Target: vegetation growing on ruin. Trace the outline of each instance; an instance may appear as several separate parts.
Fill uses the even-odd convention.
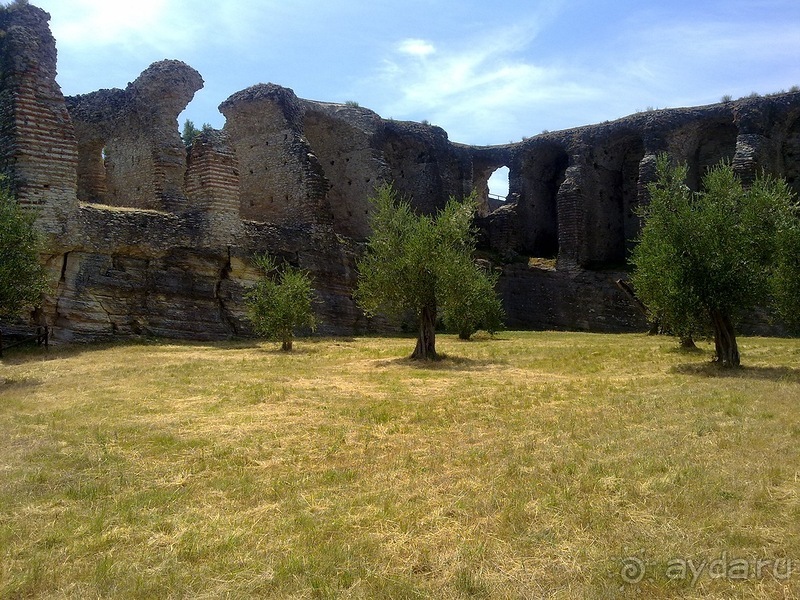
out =
[[[211,125],[207,123],[203,124],[201,129],[198,129],[192,120],[186,119],[181,133],[181,137],[184,143],[187,148],[191,147],[195,139],[204,131],[212,129]]]
[[[407,360],[407,338],[316,339],[285,355],[267,344],[155,342],[12,352],[0,376],[0,597],[5,598],[539,598],[791,598],[800,594],[800,578],[774,562],[800,557],[799,439],[800,341],[752,338],[739,340],[749,366],[722,372],[709,365],[712,345],[687,354],[662,336],[507,332],[464,345],[451,335],[440,336],[439,347],[449,358],[431,364]],[[666,567],[676,559],[708,564],[723,559],[773,562],[742,580],[709,574],[669,578]],[[638,583],[629,561],[639,560],[646,569]]]
[[[14,10],[28,5],[30,0],[11,0],[10,2],[4,3],[0,6],[0,12],[8,10]]]

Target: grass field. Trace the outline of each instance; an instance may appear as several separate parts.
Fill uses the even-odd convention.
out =
[[[0,598],[800,598],[800,340],[747,338],[740,340],[744,369],[726,374],[711,367],[708,343],[698,352],[678,351],[673,339],[647,336],[509,332],[464,343],[449,335],[438,338],[447,359],[427,366],[407,361],[414,340],[378,338],[298,340],[293,355],[277,352],[274,345],[249,342],[198,344],[159,341],[10,353],[0,369]]]

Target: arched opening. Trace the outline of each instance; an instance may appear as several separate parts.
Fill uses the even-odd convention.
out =
[[[510,171],[507,166],[502,166],[494,171],[488,178],[488,199],[489,211],[490,213],[506,203],[509,192],[509,179]]]
[[[77,192],[78,199],[85,202],[106,203],[108,193],[106,168],[108,156],[108,151],[104,140],[99,139],[85,141],[81,140],[78,145]]]

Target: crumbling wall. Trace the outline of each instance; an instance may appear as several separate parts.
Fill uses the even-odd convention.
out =
[[[187,199],[183,189],[186,169],[186,149],[176,127],[177,118],[203,84],[201,75],[181,61],[165,60],[152,65],[124,90],[105,90],[67,98],[67,108],[75,125],[75,135],[79,150],[77,195],[79,200],[116,206],[179,212],[187,207]]]
[[[241,168],[236,149],[226,132],[203,130],[188,151],[179,136],[177,117],[203,82],[198,73],[180,61],[163,61],[153,65],[124,90],[105,90],[64,100],[55,81],[55,43],[47,28],[48,14],[29,5],[1,11],[0,80],[0,111],[7,150],[3,165],[24,205],[37,204],[38,225],[57,234],[49,238],[47,260],[53,291],[44,301],[43,314],[59,340],[86,340],[118,335],[158,335],[199,339],[216,339],[250,332],[242,297],[258,274],[252,263],[252,255],[267,252],[310,270],[321,300],[320,329],[323,333],[350,333],[365,321],[350,297],[354,255],[324,223],[324,185],[307,195],[318,203],[304,206],[296,213],[286,212],[285,223],[252,223],[241,219]],[[312,169],[310,179],[323,182]],[[261,212],[259,220],[271,220]]]
[[[373,328],[352,300],[356,261],[369,230],[369,196],[378,183],[389,182],[420,212],[434,213],[450,198],[478,192],[481,247],[503,270],[499,286],[511,326],[626,331],[644,328],[644,319],[615,285],[640,228],[637,207],[646,202],[658,152],[690,165],[690,185],[697,187],[705,170],[725,158],[747,182],[763,170],[784,177],[800,192],[800,92],[746,99],[698,108],[649,111],[608,123],[543,134],[513,145],[476,147],[452,143],[443,129],[426,124],[392,121],[360,107],[298,99],[292,90],[272,84],[257,85],[232,95],[219,106],[227,120],[223,131],[205,129],[187,150],[179,136],[177,117],[203,83],[198,72],[175,60],[156,62],[123,90],[105,90],[65,99],[56,82],[56,50],[44,10],[21,4],[0,10],[0,165],[24,206],[36,206],[39,227],[48,234],[46,262],[54,284],[41,313],[60,339],[92,339],[117,335],[155,335],[208,340],[250,333],[242,298],[257,276],[252,255],[268,253],[312,273],[321,332],[350,334]],[[509,200],[490,212],[487,200],[489,175],[500,166],[509,166]],[[529,258],[557,258],[554,263]]]
[[[337,233],[356,239],[365,239],[370,233],[369,222],[370,206],[368,200],[377,186],[392,179],[379,148],[383,130],[383,120],[374,112],[354,106],[305,102],[303,125],[304,134],[320,163],[327,185],[327,199],[332,212],[334,228]]]
[[[414,208],[421,213],[432,214],[444,207],[450,197],[462,198],[471,194],[474,188],[473,169],[470,153],[466,147],[450,143],[443,129],[431,125],[389,120],[385,122],[385,133],[381,150],[389,171],[389,177],[400,196],[409,200]]]
[[[77,149],[72,122],[64,103],[64,98],[56,81],[56,45],[48,26],[49,14],[31,5],[14,5],[0,10],[0,134],[0,172],[5,175],[23,205],[42,209],[38,225],[55,240],[63,234],[67,216],[75,207]]]
[[[666,151],[680,162],[684,162],[688,165],[687,185],[694,191],[700,190],[702,177],[709,168],[717,164],[722,160],[732,161],[736,151],[737,130],[730,113],[717,116],[713,114],[708,117],[701,117],[668,134],[668,139]]]
[[[787,131],[785,138],[782,142],[780,156],[780,171],[783,172],[788,184],[789,184],[796,195],[800,197],[800,116],[793,120]]]
[[[221,246],[227,245],[239,227],[241,218],[240,211],[240,181],[238,160],[227,135],[223,132],[211,129],[205,129],[195,138],[189,151],[184,188],[188,201],[188,210],[206,223],[209,234],[209,243]]]
[[[322,168],[302,132],[302,103],[291,90],[272,84],[261,84],[234,94],[219,106],[226,118],[225,131],[237,156],[240,174],[240,213],[242,218],[279,224],[304,223],[330,223],[332,218],[326,195],[328,185]]]
[[[638,218],[635,213],[638,197],[639,164],[644,155],[643,141],[634,132],[628,135],[616,136],[607,142],[593,146],[582,154],[584,170],[583,176],[584,186],[594,192],[584,213],[585,244],[581,264],[588,267],[594,266],[625,265],[627,244],[638,231]]]
[[[569,158],[565,147],[548,140],[534,140],[523,152],[519,152],[511,168],[510,192],[518,204],[517,215],[522,233],[519,250],[521,254],[539,257],[556,257],[558,250],[558,210],[557,201],[558,191],[565,179]]]

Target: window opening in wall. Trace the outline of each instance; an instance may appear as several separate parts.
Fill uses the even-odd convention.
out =
[[[108,172],[110,168],[108,150],[103,140],[94,140],[88,143],[81,140],[78,145],[77,186],[77,196],[80,201],[104,204],[108,202]]]
[[[489,194],[489,200],[490,206],[495,207],[506,202],[509,191],[509,169],[506,165],[494,171],[488,180]]]

